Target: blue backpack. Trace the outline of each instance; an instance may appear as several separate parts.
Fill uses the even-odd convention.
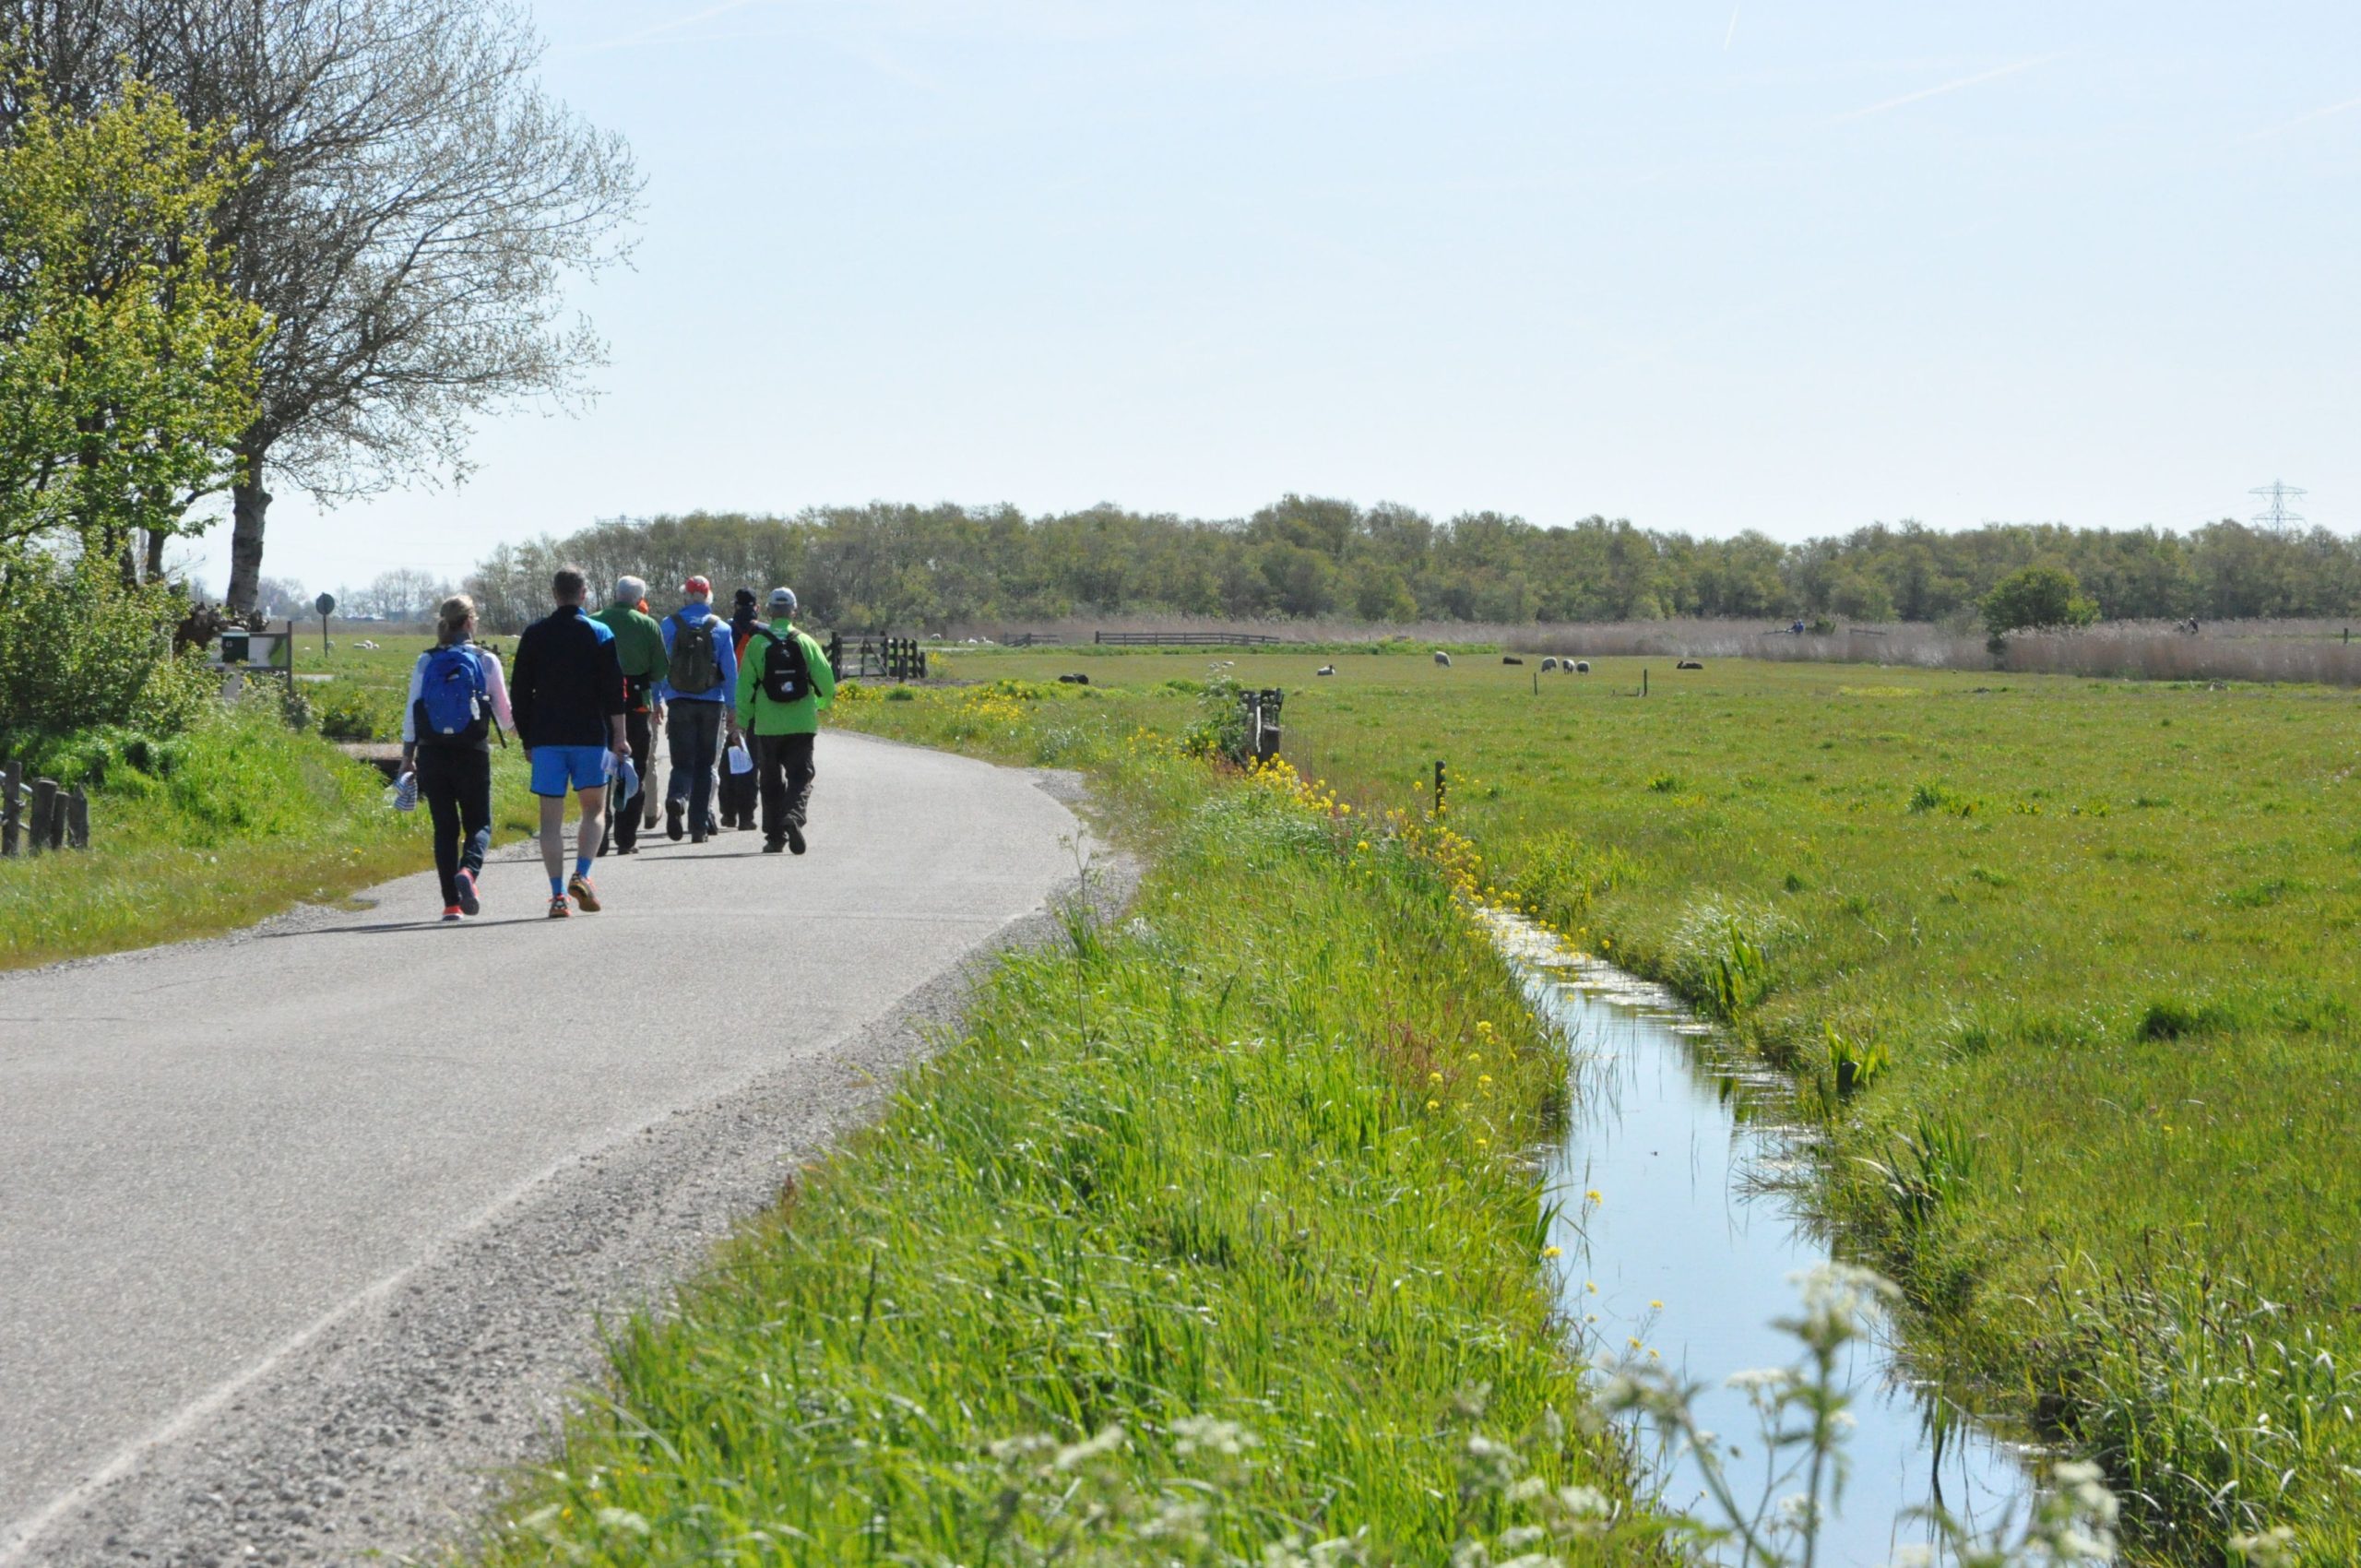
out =
[[[488,707],[483,671],[471,644],[439,647],[426,657],[418,706],[418,734],[421,742],[457,745],[481,744],[488,731]]]

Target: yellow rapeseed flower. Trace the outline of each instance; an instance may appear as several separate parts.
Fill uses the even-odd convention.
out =
[[[1602,1194],[1596,1189],[1591,1189],[1586,1192],[1586,1199],[1593,1204],[1598,1204],[1603,1202]]]
[[[1562,1256],[1562,1248],[1551,1244],[1544,1249],[1541,1255],[1545,1258],[1554,1259]]]

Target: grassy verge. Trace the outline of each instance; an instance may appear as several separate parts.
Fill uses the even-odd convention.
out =
[[[486,1551],[492,1562],[1170,1562],[1334,1561],[1343,1540],[1373,1562],[1446,1562],[1454,1544],[1519,1527],[1594,1528],[1622,1484],[1612,1445],[1560,1419],[1579,1405],[1578,1379],[1549,1315],[1539,1194],[1515,1153],[1543,1136],[1563,1093],[1564,1059],[1530,1022],[1511,980],[1437,873],[1280,782],[1230,785],[1076,704],[1076,724],[1037,726],[992,695],[957,704],[848,704],[980,725],[970,748],[1090,763],[1157,860],[1127,924],[1107,931],[1076,915],[1054,949],[1003,959],[967,1016],[965,1035],[899,1095],[879,1124],[801,1180],[773,1218],[734,1242],[663,1321],[635,1320],[617,1337],[611,1403],[571,1424],[558,1466],[531,1479]],[[1571,1539],[1569,1561],[1607,1561],[1603,1543]]]
[[[386,808],[382,775],[348,759],[318,736],[290,731],[267,695],[209,717],[183,735],[160,742],[126,734],[94,733],[66,748],[60,771],[92,779],[93,849],[0,861],[0,968],[21,968],[232,931],[302,902],[327,902],[430,863],[424,812],[399,814]],[[514,753],[495,757],[495,835],[504,841],[536,822],[520,763]]]
[[[1287,753],[1368,812],[1422,809],[1433,759],[1452,762],[1451,818],[1488,856],[1488,880],[1633,968],[1671,981],[1806,1081],[1829,1125],[1829,1211],[1911,1293],[1926,1358],[1994,1404],[2097,1456],[2133,1502],[2133,1561],[2215,1563],[2225,1535],[2289,1524],[2308,1562],[2361,1562],[2361,1107],[2353,1074],[2360,1016],[2361,845],[2351,699],[2319,688],[2187,685],[1726,662],[1683,673],[1655,661],[1644,702],[1638,660],[1599,659],[1594,675],[1343,658],[1326,680],[1296,656],[1238,656],[1232,674],[1288,688]],[[1024,686],[852,707],[853,720],[973,746],[1010,745],[1054,758],[1091,719],[1175,731],[1193,716],[1169,658],[1094,663],[1092,695],[1038,696]],[[966,655],[961,675],[1041,678],[1062,659]]]

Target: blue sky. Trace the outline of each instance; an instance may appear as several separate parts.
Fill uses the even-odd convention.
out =
[[[2246,490],[2278,476],[2310,488],[2308,515],[2334,528],[2361,523],[2361,8],[2346,5],[1765,3],[1448,4],[1028,0],[541,0],[548,84],[581,113],[628,137],[650,181],[634,267],[575,291],[612,348],[600,399],[578,419],[526,408],[483,422],[464,487],[417,487],[324,514],[290,490],[274,508],[266,568],[328,588],[408,564],[458,576],[492,544],[625,513],[898,499],[1240,514],[1290,489],[1449,512],[1489,506],[1550,524],[1596,512],[1704,534],[1756,527],[1786,539],[1911,516],[1945,529],[1999,519],[2181,527],[2257,507]],[[220,581],[227,529],[204,541],[200,570]]]

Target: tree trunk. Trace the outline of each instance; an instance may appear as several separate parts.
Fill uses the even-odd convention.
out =
[[[230,574],[223,604],[239,618],[251,612],[256,600],[263,554],[266,517],[272,496],[260,486],[264,449],[257,446],[240,450],[241,479],[232,487],[233,521]]]
[[[164,575],[164,553],[166,540],[170,536],[161,529],[152,529],[147,531],[145,555],[145,581],[151,583],[160,581]]]

